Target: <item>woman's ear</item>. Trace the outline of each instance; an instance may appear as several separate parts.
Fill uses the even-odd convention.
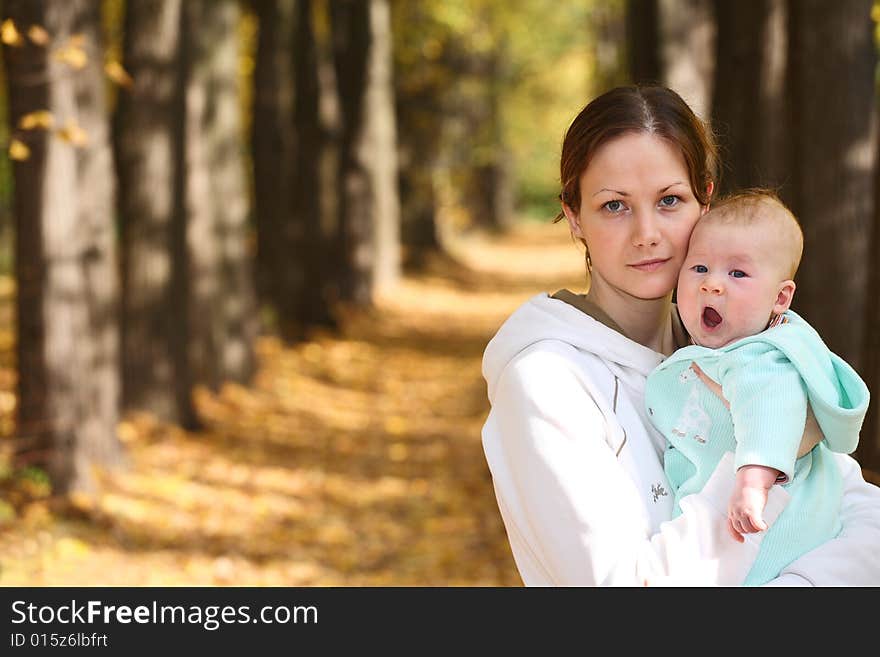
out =
[[[706,188],[707,196],[707,202],[702,208],[701,212],[701,216],[705,214],[709,211],[711,203],[711,199],[714,191],[714,181],[709,181]]]
[[[785,280],[780,285],[776,301],[773,307],[773,313],[777,315],[784,313],[791,305],[796,286],[794,280]]]
[[[572,235],[582,240],[584,239],[581,228],[579,224],[579,220],[578,213],[574,212],[570,206],[564,202],[562,204],[562,208],[569,225]]]

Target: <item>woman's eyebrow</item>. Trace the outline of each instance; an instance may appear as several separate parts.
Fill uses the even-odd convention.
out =
[[[661,194],[662,193],[669,190],[671,188],[679,185],[683,185],[685,183],[681,181],[677,181],[659,190]]]
[[[630,195],[626,192],[620,191],[607,188],[602,188],[593,194],[592,196],[595,196],[603,192],[609,192],[620,195],[625,197]]]

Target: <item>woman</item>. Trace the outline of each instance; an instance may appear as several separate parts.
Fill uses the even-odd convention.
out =
[[[516,564],[525,585],[739,584],[750,568],[763,534],[752,534],[740,545],[725,530],[727,496],[733,483],[733,464],[723,460],[703,492],[682,502],[682,515],[671,522],[671,501],[662,464],[663,439],[650,427],[643,402],[646,374],[688,340],[671,298],[693,226],[709,205],[717,175],[716,149],[706,128],[677,94],[663,87],[625,87],[612,90],[590,102],[573,121],[566,134],[561,153],[562,210],[573,235],[585,245],[590,288],[584,296],[565,291],[534,297],[512,314],[486,348],[482,365],[492,407],[483,430],[483,445]],[[792,563],[771,585],[860,585],[880,583],[880,564],[871,547],[880,544],[880,489],[863,481],[858,464],[850,457],[837,455],[845,483],[842,534]],[[771,524],[787,502],[785,490],[775,486],[764,519]]]

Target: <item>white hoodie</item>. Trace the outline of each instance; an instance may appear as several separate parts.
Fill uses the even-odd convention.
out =
[[[564,301],[540,294],[526,302],[510,316],[486,347],[482,364],[492,408],[482,431],[483,445],[509,541],[520,574],[526,586],[568,586],[670,584],[703,585],[737,585],[745,579],[764,534],[749,534],[743,544],[734,541],[726,530],[726,509],[734,481],[732,454],[721,462],[702,493],[681,500],[683,514],[670,522],[672,502],[662,465],[663,439],[645,418],[643,397],[646,377],[664,356],[632,341]],[[871,550],[880,543],[880,489],[864,482],[859,467],[851,458],[840,455],[845,487],[843,535],[795,561],[775,584],[863,585],[880,583],[880,561]],[[764,516],[770,525],[788,501],[787,493],[780,487],[772,488]]]

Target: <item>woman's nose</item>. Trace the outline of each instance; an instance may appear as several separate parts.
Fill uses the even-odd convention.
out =
[[[643,211],[641,212],[636,212],[633,239],[634,246],[653,246],[659,243],[660,239],[659,225],[652,211]]]

